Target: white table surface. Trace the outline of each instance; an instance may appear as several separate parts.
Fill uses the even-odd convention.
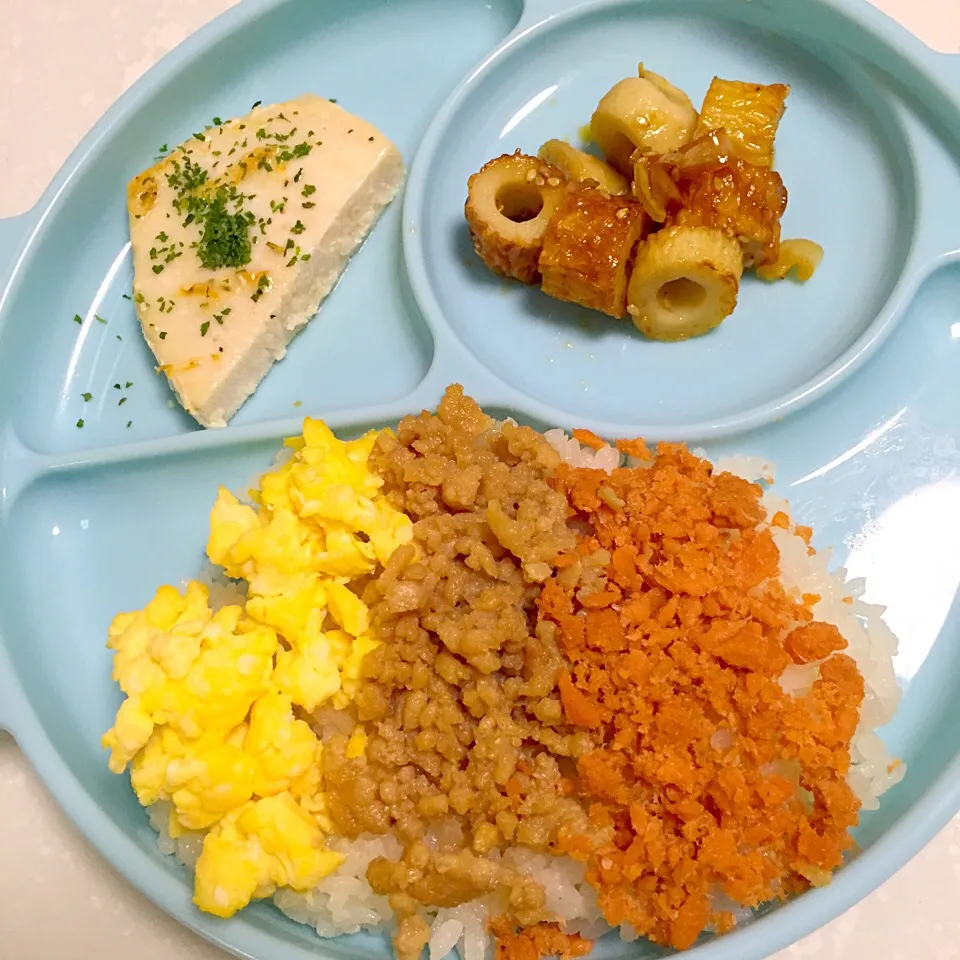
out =
[[[0,0],[0,171],[0,217],[21,213],[33,204],[75,144],[121,92],[183,38],[233,4],[234,0]],[[0,732],[0,960],[88,960],[226,960],[226,955],[174,922],[126,884],[76,832],[36,778],[12,739]],[[960,816],[924,850],[874,894],[823,929],[777,955],[775,960],[874,958],[878,960],[960,960]],[[874,0],[885,10],[939,51],[960,52],[960,0]]]

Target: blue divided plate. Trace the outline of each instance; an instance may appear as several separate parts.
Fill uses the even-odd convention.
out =
[[[197,570],[216,484],[234,485],[270,462],[279,442],[308,412],[349,433],[436,403],[445,384],[458,379],[485,404],[533,423],[704,442],[710,453],[753,452],[779,463],[778,487],[853,575],[869,576],[869,599],[885,604],[902,646],[895,665],[906,695],[884,738],[910,772],[857,830],[862,852],[827,886],[767,912],[733,934],[699,943],[689,955],[705,960],[762,958],[847,908],[907,861],[960,806],[960,609],[960,380],[960,59],[934,54],[860,0],[421,0],[248,0],[177,49],[116,105],[75,152],[34,211],[0,226],[0,717],[76,824],[130,881],[179,920],[240,956],[301,960],[319,955],[389,957],[387,941],[367,935],[324,942],[262,903],[225,922],[195,911],[184,871],[156,851],[155,838],[125,779],[111,776],[98,742],[119,702],[103,640],[112,613],[141,606],[161,582],[177,582]],[[784,234],[819,239],[827,252],[822,268],[808,285],[744,283],[739,310],[713,334],[681,345],[649,343],[611,323],[488,276],[471,252],[462,216],[466,178],[488,158],[553,137],[573,138],[606,88],[634,71],[640,59],[698,99],[714,74],[791,84],[789,106],[778,140],[778,165],[791,193]],[[226,430],[203,433],[176,405],[154,367],[127,300],[131,271],[122,183],[149,164],[160,141],[177,142],[214,115],[243,114],[254,100],[279,101],[309,90],[333,97],[390,135],[412,164],[404,200],[392,205],[321,312]],[[602,958],[661,956],[650,946],[612,941],[596,948]],[[132,382],[119,408],[111,384]]]

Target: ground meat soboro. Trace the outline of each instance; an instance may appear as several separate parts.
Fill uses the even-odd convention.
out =
[[[406,845],[400,863],[374,860],[367,875],[375,891],[388,895],[397,913],[411,921],[400,929],[412,952],[422,926],[414,917],[421,904],[451,906],[490,892],[501,897],[506,914],[527,925],[543,918],[544,890],[534,879],[519,876],[487,857],[492,850],[519,843],[537,850],[555,849],[561,832],[579,835],[593,831],[578,801],[570,798],[575,757],[593,749],[590,732],[575,727],[564,717],[556,684],[566,662],[556,646],[554,623],[536,624],[536,600],[543,582],[553,575],[557,556],[574,549],[566,497],[549,482],[559,457],[538,432],[509,422],[496,424],[455,386],[447,391],[437,413],[404,418],[396,434],[380,438],[370,462],[383,478],[389,501],[414,519],[414,543],[395,552],[381,576],[363,591],[381,644],[365,658],[356,711],[370,733],[364,757],[348,758],[345,737],[334,737],[325,751],[325,781],[331,815],[344,836],[394,831]],[[438,826],[446,841],[439,850],[422,842]]]
[[[787,596],[779,579],[779,551],[766,524],[760,488],[727,473],[714,474],[710,465],[677,445],[661,444],[648,469],[605,472],[560,467],[555,480],[575,510],[576,524],[589,532],[565,558],[538,600],[542,622],[556,625],[560,646],[573,664],[558,683],[566,717],[595,736],[597,748],[578,756],[579,789],[596,827],[612,827],[612,840],[598,850],[588,839],[564,836],[567,852],[588,862],[588,875],[610,924],[630,923],[640,934],[676,948],[688,948],[705,928],[728,929],[733,917],[718,906],[726,898],[747,907],[828,881],[852,841],[847,830],[857,822],[859,804],[845,780],[864,687],[854,660],[840,652],[846,645],[836,628],[812,622],[811,599]],[[788,696],[777,681],[787,664],[822,660],[819,676],[806,698]],[[635,444],[626,451],[642,458],[647,451]]]

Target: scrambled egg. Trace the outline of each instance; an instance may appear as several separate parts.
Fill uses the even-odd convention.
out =
[[[287,792],[247,803],[224,817],[204,839],[203,851],[197,863],[194,901],[202,910],[227,918],[254,899],[272,895],[278,887],[286,886],[301,892],[308,890],[339,866],[343,859],[341,855],[325,849],[322,834],[314,820]]]
[[[330,828],[322,786],[322,747],[306,717],[325,702],[342,709],[356,692],[362,657],[374,647],[367,606],[350,587],[352,580],[373,573],[397,547],[412,540],[412,523],[380,494],[382,480],[367,467],[376,433],[343,443],[320,421],[306,419],[302,437],[286,441],[294,453],[288,461],[262,477],[249,506],[221,487],[210,517],[209,560],[248,585],[245,603],[212,610],[207,586],[191,581],[183,592],[164,585],[142,611],[118,614],[109,628],[108,646],[115,651],[113,675],[126,696],[102,744],[111,751],[109,766],[117,774],[130,767],[131,782],[141,804],[170,803],[170,836],[204,830],[203,850],[197,864],[194,902],[202,909],[226,918],[255,898],[270,896],[279,886],[306,891],[337,867],[343,858],[325,847],[324,835]],[[362,756],[367,738],[359,727],[348,745],[349,756]]]
[[[346,443],[339,441],[323,422],[307,419],[302,437],[288,442],[295,452],[288,462],[262,478],[259,489],[252,492],[259,509],[241,503],[227,490],[221,489],[211,515],[208,557],[231,577],[249,583],[246,613],[254,620],[278,632],[290,647],[277,656],[275,682],[295,703],[310,712],[329,699],[339,708],[349,700],[349,684],[357,679],[360,660],[375,645],[369,635],[369,614],[365,604],[347,586],[351,579],[371,573],[398,546],[412,539],[412,525],[408,517],[392,508],[379,493],[383,481],[366,466],[377,434],[371,432],[358,440]],[[328,619],[339,628],[329,630]]]

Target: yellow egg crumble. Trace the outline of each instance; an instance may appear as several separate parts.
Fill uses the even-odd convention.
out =
[[[102,738],[115,774],[130,768],[132,784],[141,804],[170,803],[169,835],[206,831],[196,873],[194,902],[203,910],[227,918],[254,899],[271,896],[281,886],[306,891],[338,867],[343,857],[325,847],[324,832],[329,826],[322,789],[321,744],[305,717],[326,703],[341,709],[355,694],[362,657],[377,645],[370,632],[368,608],[349,585],[387,560],[395,548],[412,540],[412,523],[380,494],[382,480],[367,467],[377,432],[346,442],[337,439],[324,422],[307,418],[301,436],[287,441],[292,457],[261,478],[248,506],[222,487],[211,513],[207,556],[232,579],[247,583],[246,602],[213,611],[207,586],[192,580],[183,592],[163,585],[143,610],[117,615],[109,628],[108,647],[115,651],[113,677],[126,695],[113,726]],[[356,756],[364,751],[365,733],[358,727],[348,748]]]

